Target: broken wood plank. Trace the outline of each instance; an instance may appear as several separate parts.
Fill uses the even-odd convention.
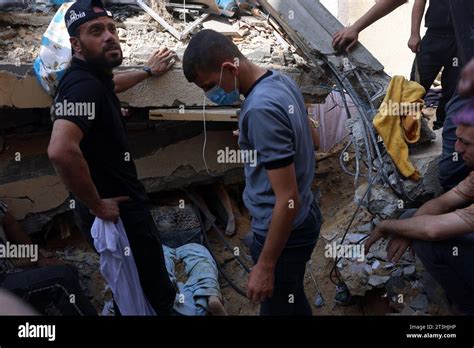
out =
[[[196,109],[184,109],[156,109],[150,110],[149,117],[150,120],[159,121],[198,121],[202,122],[204,119],[204,115],[202,110]],[[230,108],[232,109],[209,109],[205,111],[205,115],[206,121],[213,122],[238,122],[238,113],[241,109]]]
[[[153,18],[164,28],[177,39],[180,40],[181,34],[172,26],[161,17],[151,8],[142,1],[144,0],[136,0],[137,4],[147,13]]]
[[[213,19],[205,22],[203,24],[204,29],[208,29],[213,30],[227,36],[240,37],[241,37],[239,30],[234,27],[234,26],[227,22],[226,21]]]
[[[210,13],[207,13],[202,15],[197,19],[185,28],[185,30],[181,33],[180,38],[180,40],[182,40],[186,38],[190,32],[204,21],[210,16]]]

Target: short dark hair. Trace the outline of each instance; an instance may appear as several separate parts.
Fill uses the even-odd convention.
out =
[[[234,60],[235,58],[244,59],[245,58],[236,45],[227,36],[212,30],[202,30],[193,36],[183,56],[183,67],[184,75],[190,83],[195,82],[198,72],[215,72],[220,71],[222,63],[229,59]]]

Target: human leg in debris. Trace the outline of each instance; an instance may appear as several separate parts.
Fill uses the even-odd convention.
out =
[[[223,184],[219,183],[214,185],[214,188],[217,194],[219,199],[227,214],[227,219],[226,234],[230,236],[236,235],[235,234],[235,218],[229,196],[228,195]]]
[[[10,291],[29,303],[40,312],[46,314],[74,316],[72,315],[91,316],[97,315],[97,312],[82,291],[80,287],[76,270],[68,266],[64,266],[58,265],[31,269],[7,274],[0,278],[0,287]]]
[[[218,273],[216,264],[209,252],[205,247],[199,244],[192,243],[181,246],[175,249],[164,247],[166,263],[171,280],[176,284],[179,289],[174,306],[174,310],[183,315],[194,316],[203,316],[209,313],[213,315],[227,315],[227,312],[222,302],[222,297],[218,280]],[[177,281],[174,264],[175,260],[180,260],[184,262],[187,279],[184,284]]]

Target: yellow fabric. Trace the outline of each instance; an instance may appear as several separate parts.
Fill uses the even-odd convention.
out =
[[[419,141],[420,137],[421,121],[421,111],[424,105],[423,97],[426,93],[425,89],[418,83],[406,80],[403,76],[396,76],[392,78],[385,98],[378,112],[373,121],[374,126],[384,142],[387,150],[402,175],[415,181],[420,180],[420,175],[409,159],[409,153],[408,144],[413,144]]]

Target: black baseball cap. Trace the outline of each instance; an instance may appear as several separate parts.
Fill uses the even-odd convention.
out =
[[[77,29],[81,25],[87,22],[95,19],[101,17],[108,17],[112,18],[112,13],[105,9],[103,2],[100,0],[77,0],[74,4],[70,6],[65,15],[65,21],[68,32],[70,36],[74,35]],[[103,10],[99,12],[95,12],[92,7],[97,7]]]

